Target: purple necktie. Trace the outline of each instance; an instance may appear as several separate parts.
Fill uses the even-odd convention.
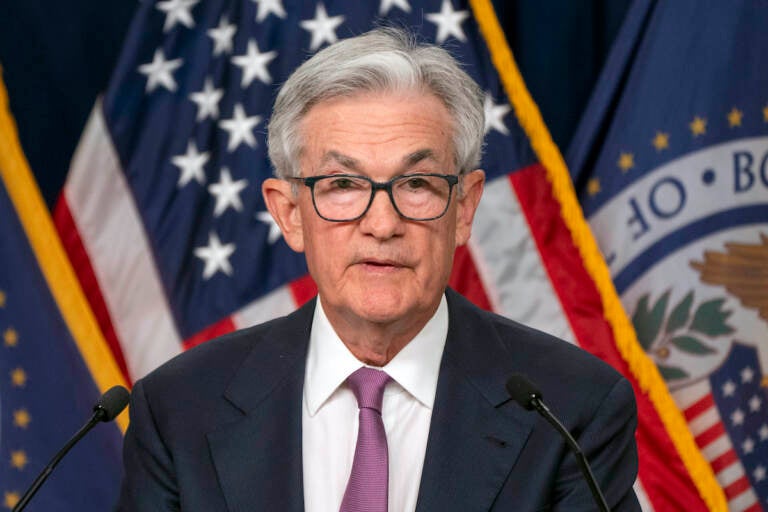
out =
[[[357,399],[359,408],[359,429],[353,464],[350,476],[339,512],[388,512],[388,452],[386,436],[381,414],[381,409],[384,389],[390,378],[384,371],[363,367],[352,373],[346,381]]]

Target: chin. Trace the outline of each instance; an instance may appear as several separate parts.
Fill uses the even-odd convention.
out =
[[[386,323],[397,320],[408,313],[410,309],[402,293],[398,291],[388,293],[384,290],[376,290],[364,294],[357,303],[358,305],[355,309],[358,316],[377,323]]]
[[[439,293],[431,300],[422,293],[416,293],[424,290],[413,290],[401,285],[390,287],[363,288],[357,301],[353,301],[353,310],[358,317],[377,323],[390,323],[425,314],[433,306],[435,301],[439,302],[440,298]]]

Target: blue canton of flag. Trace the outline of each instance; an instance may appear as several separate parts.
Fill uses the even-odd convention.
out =
[[[721,415],[724,419],[723,423],[739,457],[744,464],[750,482],[759,496],[768,496],[768,421],[764,412],[768,404],[768,397],[760,365],[755,348],[739,343],[735,343],[729,358],[710,378],[714,400]]]
[[[100,394],[65,323],[42,275],[2,180],[0,180],[0,266],[4,269],[0,274],[0,505],[10,510],[56,451],[92,416],[91,408]],[[107,510],[116,499],[120,470],[122,437],[115,424],[100,426],[70,452],[30,504],[30,510]]]
[[[732,511],[768,510],[768,451],[768,347],[765,342],[768,327],[768,73],[767,4],[747,1],[722,3],[693,1],[662,2],[636,1],[629,13],[568,156],[579,189],[581,202],[644,349],[655,361],[702,452],[718,476]]]

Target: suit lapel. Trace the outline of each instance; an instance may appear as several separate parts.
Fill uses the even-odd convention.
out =
[[[417,511],[448,510],[489,510],[513,467],[531,431],[535,418],[510,401],[504,387],[509,374],[515,370],[512,357],[493,329],[461,298],[449,289],[447,293],[449,308],[449,329],[439,377],[417,507]]]
[[[243,413],[243,417],[208,434],[208,442],[219,480],[230,512],[252,511],[255,503],[259,509],[301,512],[304,508],[301,440],[302,396],[305,361],[314,303],[311,302],[287,318],[276,321],[260,340],[255,340],[253,349],[236,373],[224,395],[227,402],[222,407],[236,407]]]

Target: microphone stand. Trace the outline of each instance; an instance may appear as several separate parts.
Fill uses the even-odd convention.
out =
[[[96,424],[100,422],[104,412],[102,409],[98,409],[92,416],[88,422],[77,432],[51,460],[35,480],[12,510],[12,512],[19,512],[23,510],[62,459],[76,443],[90,431]]]
[[[585,456],[577,443],[570,433],[552,413],[539,397],[535,396],[531,398],[529,403],[561,434],[574,453],[580,469],[589,487],[593,497],[601,512],[611,512],[593,474]]]

